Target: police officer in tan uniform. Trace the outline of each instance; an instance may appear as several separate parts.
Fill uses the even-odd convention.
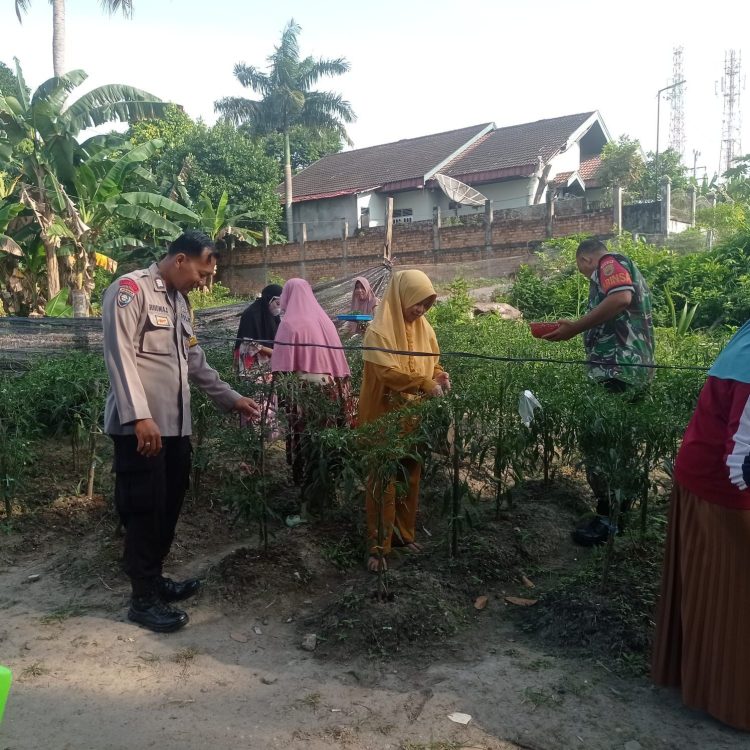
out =
[[[188,614],[170,605],[194,595],[201,586],[197,578],[179,582],[163,576],[162,566],[170,548],[189,481],[191,462],[191,435],[190,382],[202,390],[224,411],[236,411],[251,419],[259,418],[258,404],[236,392],[210,367],[194,336],[186,294],[194,288],[204,285],[214,272],[217,256],[213,242],[203,233],[186,232],[172,243],[167,255],[158,263],[119,278],[106,290],[103,301],[104,354],[111,386],[105,408],[105,430],[114,440],[115,503],[125,528],[124,568],[131,580],[132,594],[129,619],[157,632],[173,632],[188,623]]]

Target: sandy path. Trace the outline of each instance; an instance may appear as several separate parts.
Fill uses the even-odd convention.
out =
[[[0,734],[0,750],[88,750],[270,748],[443,749],[454,748],[561,750],[569,748],[624,749],[748,748],[748,738],[683,708],[673,692],[652,689],[645,680],[623,680],[593,666],[549,656],[514,637],[512,626],[462,636],[442,661],[395,661],[391,664],[361,659],[346,663],[321,660],[298,648],[305,613],[299,605],[280,603],[265,610],[223,612],[208,591],[189,606],[191,625],[174,635],[156,635],[133,626],[123,618],[127,588],[121,578],[95,579],[83,593],[57,575],[71,555],[50,552],[0,558],[0,660],[13,669],[16,679]],[[472,722],[465,727],[447,720],[453,710],[472,714]],[[488,618],[503,618],[502,603],[493,600],[486,612]],[[28,583],[29,574],[42,574],[38,582]]]

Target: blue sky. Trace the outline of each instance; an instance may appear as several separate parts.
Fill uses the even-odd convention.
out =
[[[97,0],[68,0],[68,68],[82,68],[90,74],[89,84],[126,82],[183,105],[190,114],[213,122],[213,101],[223,96],[247,93],[233,80],[232,67],[239,60],[262,67],[288,18],[294,17],[302,26],[302,54],[348,58],[353,71],[321,85],[341,91],[351,102],[359,118],[349,131],[358,147],[489,121],[505,125],[599,108],[613,137],[623,133],[639,138],[647,150],[655,147],[657,90],[670,82],[673,46],[685,48],[687,161],[692,166],[694,147],[702,151],[697,163],[713,172],[718,165],[721,134],[721,100],[715,94],[715,82],[721,77],[725,49],[742,50],[745,70],[750,69],[750,1],[726,0],[714,7],[670,0],[631,0],[627,3],[587,0],[509,2],[505,0],[475,0],[469,4],[443,0],[385,0],[360,5],[349,0],[258,2],[254,0],[135,0],[135,15],[131,21],[102,14]],[[10,0],[0,5],[0,59],[8,64],[18,55],[32,87],[51,75],[51,8],[46,0],[37,0],[20,27]],[[662,104],[661,147],[668,141],[669,105]],[[744,91],[745,124],[750,120],[750,94]],[[743,127],[743,149],[750,152],[750,129]]]

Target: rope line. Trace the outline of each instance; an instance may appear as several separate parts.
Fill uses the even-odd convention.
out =
[[[570,359],[551,357],[519,357],[485,354],[476,352],[454,351],[441,351],[438,356],[432,352],[420,352],[359,345],[331,345],[327,344],[286,342],[277,340],[262,340],[203,334],[199,336],[199,341],[234,344],[238,341],[258,344],[272,347],[276,345],[282,346],[313,347],[347,352],[366,351],[376,351],[403,356],[425,357],[460,358],[509,363],[531,363],[586,366],[610,366],[614,364],[625,367],[636,367],[655,370],[707,371],[711,365],[675,365],[636,363],[609,362],[591,359]],[[52,326],[59,327],[77,327],[73,324],[55,320]],[[0,322],[0,330],[4,326]],[[102,324],[98,321],[97,328]]]
[[[203,335],[201,340],[213,340],[225,342],[234,342],[238,341],[270,346],[314,347],[332,350],[346,351],[375,351],[404,356],[429,357],[457,357],[511,363],[535,363],[598,366],[611,366],[615,364],[619,366],[652,369],[700,371],[705,372],[710,366],[686,365],[669,365],[638,363],[615,363],[597,360],[535,357],[518,357],[484,354],[475,352],[453,351],[442,351],[438,354],[431,352],[421,352],[360,345],[345,345],[338,346],[326,344],[286,342],[276,340],[242,339]]]

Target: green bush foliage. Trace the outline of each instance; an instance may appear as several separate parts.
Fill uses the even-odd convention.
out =
[[[668,300],[670,293],[679,309],[686,302],[698,306],[692,327],[703,328],[720,325],[735,327],[742,325],[750,316],[750,231],[743,230],[726,239],[711,251],[683,252],[666,248],[660,248],[625,235],[608,243],[610,249],[633,258],[652,290],[654,321],[659,326],[671,326],[671,315]],[[577,271],[575,264],[575,249],[579,241],[577,237],[550,241],[542,247],[536,265],[519,268],[515,282],[508,295],[508,300],[522,311],[528,320],[537,320],[576,317],[585,313],[589,282]]]

